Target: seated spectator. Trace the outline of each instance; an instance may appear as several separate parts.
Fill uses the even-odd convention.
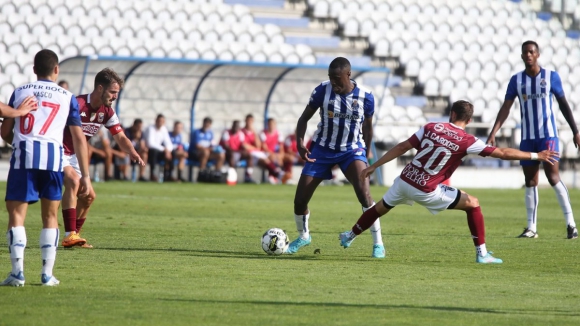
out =
[[[215,171],[221,171],[225,160],[225,154],[224,149],[220,146],[213,146],[214,135],[211,129],[212,121],[210,117],[204,118],[202,128],[198,129],[191,135],[190,148],[190,157],[199,160],[200,166],[200,170],[203,170],[207,168],[207,162],[211,160],[215,161]]]
[[[277,165],[282,166],[283,165],[284,149],[283,144],[284,140],[281,135],[278,131],[275,119],[269,118],[267,122],[267,128],[260,135],[261,142],[262,146],[262,150],[267,154],[269,159]]]
[[[244,145],[245,150],[249,152],[252,159],[252,166],[257,165],[269,171],[269,182],[273,184],[279,183],[278,181],[280,170],[268,157],[268,156],[262,149],[260,138],[256,136],[253,125],[254,123],[254,115],[248,114],[245,120],[245,126],[242,130],[245,138]],[[246,177],[251,177],[253,172],[251,166],[247,170]]]
[[[148,151],[145,140],[142,134],[142,127],[143,123],[141,119],[137,118],[134,121],[132,126],[124,130],[127,137],[132,143],[134,147],[145,163],[148,161]],[[123,159],[116,158],[115,161],[118,168],[121,179],[128,179],[128,172],[127,170],[129,165],[134,165],[130,162],[130,158],[127,156]],[[145,166],[139,166],[139,174],[138,181],[147,181],[144,177],[145,170]],[[138,178],[136,176],[131,178],[135,181]]]
[[[165,117],[161,114],[159,114],[156,119],[155,124],[148,127],[144,136],[148,150],[148,162],[150,166],[150,181],[160,181],[158,177],[155,174],[155,166],[162,161],[166,161],[163,167],[159,167],[159,175],[163,177],[164,180],[170,180],[170,166],[172,159],[173,144],[172,144],[169,133],[165,125]]]
[[[234,120],[231,129],[225,131],[222,136],[220,144],[225,149],[226,159],[230,167],[236,167],[238,162],[242,159],[246,160],[247,164],[244,182],[247,183],[254,183],[248,170],[252,168],[252,161],[248,151],[245,148],[244,142],[245,138],[244,134],[240,128],[240,120]]]
[[[58,86],[59,86],[66,90],[69,90],[69,85],[67,81],[65,80],[61,80],[58,82]]]
[[[105,174],[104,179],[106,181],[113,179],[112,171],[113,156],[124,158],[123,159],[127,156],[124,152],[114,149],[109,138],[108,130],[101,128],[96,135],[91,138],[88,142],[88,146],[89,156],[91,160],[102,161],[104,164],[104,170]],[[97,179],[96,175],[94,179]]]
[[[177,120],[174,124],[173,130],[170,135],[170,138],[173,145],[172,158],[170,166],[170,170],[169,175],[172,176],[174,165],[172,160],[177,160],[178,162],[177,180],[179,181],[186,182],[182,177],[185,166],[185,162],[188,157],[187,144],[183,142],[182,131],[183,133],[183,124]]]
[[[304,164],[304,161],[299,154],[297,148],[297,143],[295,133],[291,133],[293,134],[288,135],[284,141],[284,148],[283,163],[284,175],[282,178],[282,183],[287,184],[292,178],[292,168],[294,164]]]

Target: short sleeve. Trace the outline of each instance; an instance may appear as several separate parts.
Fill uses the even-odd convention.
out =
[[[228,131],[224,131],[224,133],[222,135],[222,141],[226,142],[229,141],[230,137],[229,133]]]
[[[109,113],[110,115],[108,120],[106,121],[105,126],[111,133],[113,136],[123,131],[121,125],[120,126],[120,121],[118,117],[115,112],[111,109]]]
[[[507,90],[506,91],[505,100],[513,100],[518,96],[517,87],[517,78],[515,74],[514,76],[512,76],[508,84]]]
[[[368,117],[369,117],[373,116],[375,107],[374,98],[373,94],[370,91],[366,97],[365,95],[364,104],[364,115]]]
[[[565,93],[564,93],[561,79],[558,73],[554,71],[551,74],[550,82],[551,86],[551,91],[555,96],[557,98],[561,98],[565,96]]]
[[[71,96],[69,114],[67,120],[67,126],[82,126],[81,121],[79,113],[79,105],[77,100],[75,96]]]
[[[475,140],[473,144],[467,148],[467,154],[477,154],[483,157],[489,156],[496,148],[497,147],[486,145],[484,142],[477,138],[473,138]]]
[[[15,108],[14,105],[15,97],[15,93],[14,91],[11,95],[10,100],[9,98],[8,106],[13,107],[11,108]]]
[[[191,134],[190,141],[191,146],[195,147],[197,145],[198,137],[199,130],[196,130]]]
[[[308,105],[313,109],[317,109],[321,107],[322,107],[324,100],[326,85],[324,84],[320,84],[320,85],[316,87],[314,91],[312,92]]]
[[[420,144],[424,134],[424,127],[421,127],[416,133],[411,136],[408,140],[415,149],[420,149]]]

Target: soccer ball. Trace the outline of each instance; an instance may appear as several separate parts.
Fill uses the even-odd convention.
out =
[[[284,230],[277,228],[271,228],[263,234],[261,244],[262,242],[262,249],[269,255],[279,255],[283,254],[286,250],[289,244],[288,237]]]

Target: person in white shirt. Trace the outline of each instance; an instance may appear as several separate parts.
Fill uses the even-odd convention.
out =
[[[168,131],[165,125],[165,117],[161,114],[159,114],[156,119],[155,124],[148,127],[145,132],[145,138],[148,151],[148,162],[150,166],[150,181],[160,181],[155,174],[155,165],[161,161],[165,161],[163,176],[164,180],[170,180],[170,165],[172,158],[173,145]]]

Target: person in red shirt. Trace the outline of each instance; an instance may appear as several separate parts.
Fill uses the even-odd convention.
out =
[[[267,154],[262,149],[262,143],[260,137],[257,136],[253,126],[254,122],[254,118],[252,114],[247,114],[245,121],[245,126],[242,130],[245,136],[244,145],[245,150],[248,151],[252,159],[252,166],[257,165],[269,171],[269,182],[273,184],[277,184],[280,173],[280,169],[269,159]],[[248,166],[246,170],[246,179],[252,180],[251,178],[253,171],[252,167]]]
[[[288,135],[284,141],[283,146],[284,150],[283,155],[283,166],[284,174],[282,178],[282,183],[287,184],[292,178],[292,168],[294,164],[303,164],[304,161],[298,152],[297,147],[297,143],[295,133],[291,133],[293,134]]]
[[[245,136],[240,127],[240,120],[234,120],[231,129],[225,131],[222,136],[220,144],[225,150],[226,154],[226,161],[228,162],[229,166],[235,168],[238,162],[242,159],[247,160],[247,165],[246,170],[251,169],[253,163],[248,150],[246,151]],[[249,176],[248,170],[246,172],[246,176],[244,180],[247,183],[253,183],[253,180]]]
[[[449,178],[461,163],[463,158],[469,154],[477,154],[507,160],[537,160],[552,164],[556,162],[559,156],[558,152],[547,150],[537,153],[524,152],[514,149],[489,146],[474,136],[467,133],[464,129],[471,120],[473,113],[473,105],[466,101],[458,101],[452,104],[449,123],[428,123],[407,140],[398,144],[372,165],[361,172],[360,177],[363,180],[367,178],[380,166],[397,158],[413,148],[417,149],[417,154],[396,179],[381,201],[362,215],[352,229],[338,235],[342,246],[346,249],[358,235],[367,229],[380,217],[386,214],[397,205],[416,202],[425,207],[433,214],[449,209],[464,210],[467,214],[468,225],[475,245],[477,263],[503,263],[501,259],[494,257],[486,250],[484,220],[479,203],[477,198],[458,189],[440,184]]]
[[[121,150],[129,155],[130,159],[143,166],[145,164],[133,146],[132,142],[126,136],[116,114],[110,105],[116,100],[124,82],[112,69],[106,68],[96,74],[93,93],[77,96],[83,132],[88,140],[96,134],[103,125],[110,131]],[[65,189],[62,200],[62,210],[65,229],[65,236],[62,242],[63,247],[81,246],[87,248],[92,248],[79,234],[86,219],[89,208],[96,197],[94,191],[89,192],[88,196],[77,198],[80,184],[80,173],[79,164],[75,154],[71,134],[68,128],[65,128],[63,140],[64,154],[63,158],[64,184]]]
[[[269,159],[273,162],[282,167],[283,162],[284,152],[284,148],[283,144],[284,140],[281,135],[277,129],[276,122],[274,118],[269,118],[267,122],[267,129],[263,130],[260,136],[262,146],[262,150],[267,154]]]

